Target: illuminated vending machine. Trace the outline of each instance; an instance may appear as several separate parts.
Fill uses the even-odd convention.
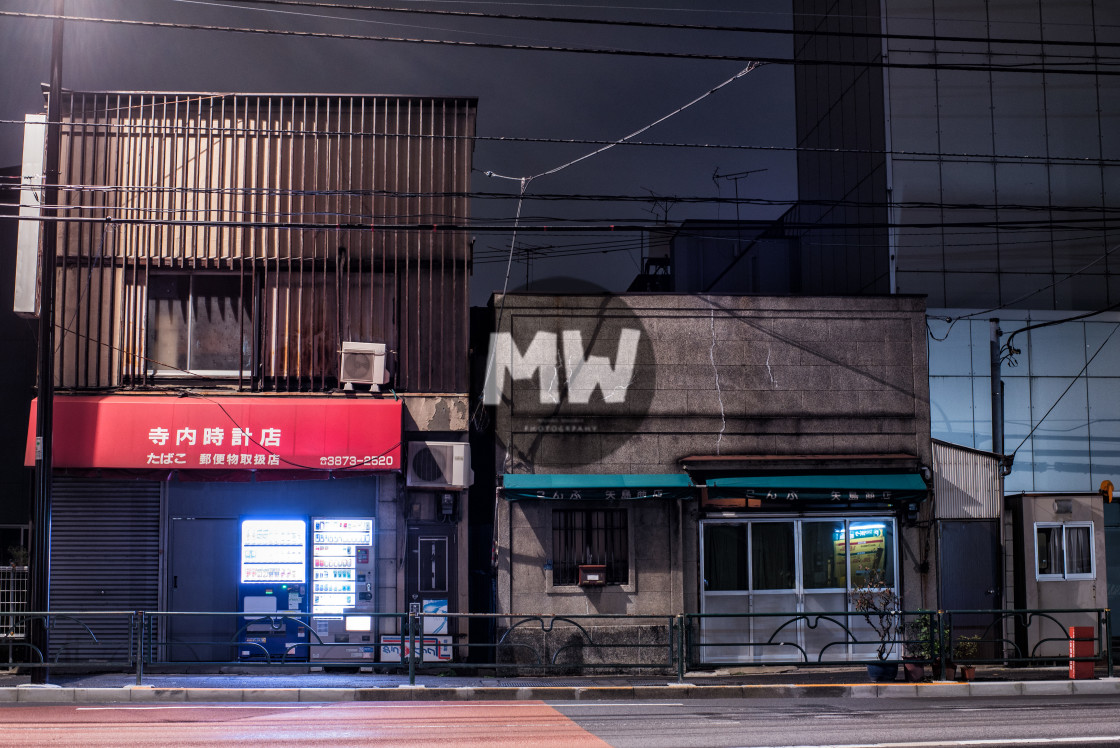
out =
[[[312,596],[311,601],[312,625],[320,640],[326,646],[312,646],[310,659],[321,661],[375,660],[374,603],[374,520],[369,518],[314,518],[312,532]]]
[[[241,660],[307,661],[309,635],[302,616],[307,596],[307,522],[303,519],[243,519],[241,523],[241,539],[239,599],[240,610],[245,614],[239,621],[239,656]]]

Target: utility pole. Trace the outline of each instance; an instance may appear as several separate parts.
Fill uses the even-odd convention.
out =
[[[65,0],[55,0],[52,42],[50,81],[47,115],[42,246],[40,269],[39,296],[37,408],[35,458],[35,493],[34,497],[30,605],[33,611],[45,613],[49,607],[50,549],[54,360],[54,298],[56,269],[58,196],[60,149],[61,87]],[[31,672],[32,683],[46,683],[49,678],[49,631],[45,617],[32,620],[30,627],[31,644],[43,657],[43,666]]]
[[[1002,332],[999,327],[999,318],[990,318],[990,378],[992,429],[992,452],[1001,456],[1001,466],[1005,448],[1004,437],[1003,391],[1001,373],[1001,348],[1000,339]]]

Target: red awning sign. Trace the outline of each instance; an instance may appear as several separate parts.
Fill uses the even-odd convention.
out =
[[[312,469],[385,471],[401,469],[402,403],[396,400],[239,396],[56,396],[53,401],[53,467],[68,468],[301,470]],[[25,465],[34,465],[37,401],[32,401]]]

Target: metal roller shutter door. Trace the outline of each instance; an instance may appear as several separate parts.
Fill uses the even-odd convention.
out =
[[[53,484],[51,546],[50,611],[118,611],[157,610],[159,597],[160,482],[55,479]],[[130,656],[130,620],[127,615],[99,616],[84,616],[81,621],[91,629],[97,641],[78,623],[62,619],[56,620],[50,632],[50,658],[62,662],[125,662]]]

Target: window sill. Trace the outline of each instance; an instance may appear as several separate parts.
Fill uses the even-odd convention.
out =
[[[550,582],[546,584],[545,593],[551,595],[567,596],[584,595],[594,591],[609,591],[613,593],[627,593],[632,594],[637,592],[637,584],[611,584],[590,586],[568,585],[554,585]]]

